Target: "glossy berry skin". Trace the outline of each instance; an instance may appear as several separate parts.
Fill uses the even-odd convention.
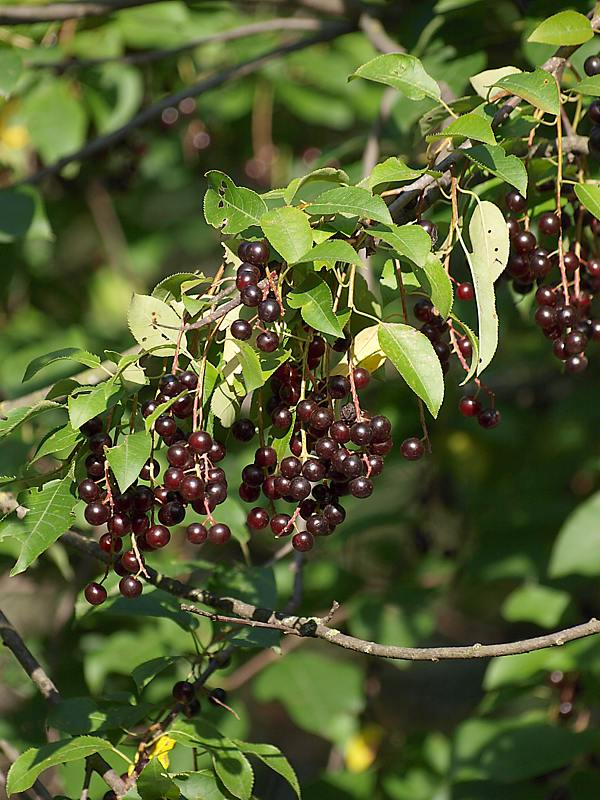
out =
[[[93,501],[86,506],[84,513],[85,518],[88,523],[93,526],[98,526],[107,522],[110,516],[110,508],[98,501]]]
[[[584,70],[586,74],[590,77],[600,74],[600,56],[596,55],[591,55],[585,59],[584,64]]]
[[[192,390],[196,388],[198,383],[198,376],[193,372],[188,370],[183,372],[179,376],[179,380],[187,389]]]
[[[535,300],[538,305],[551,306],[551,307],[556,306],[557,298],[553,290],[548,286],[541,286],[536,290]]]
[[[84,596],[88,603],[94,606],[101,605],[107,598],[107,593],[105,588],[101,585],[95,582],[91,582],[85,587]]]
[[[140,472],[140,478],[145,481],[151,480],[151,478],[159,476],[160,467],[158,462],[154,458],[151,462],[149,459],[142,468]]]
[[[170,501],[161,507],[158,513],[158,519],[162,524],[170,527],[182,523],[185,517],[185,509],[183,505],[177,501]]]
[[[302,468],[302,475],[309,481],[315,483],[322,480],[325,476],[326,472],[326,467],[320,460],[309,458],[305,462]]]
[[[159,404],[156,400],[147,400],[142,404],[141,409],[142,416],[145,418],[149,417],[154,411],[158,408]]]
[[[254,530],[262,530],[268,526],[270,519],[268,511],[266,509],[259,507],[255,507],[248,512],[247,519],[248,528],[249,527]]]
[[[254,272],[255,271],[244,270],[238,271],[235,283],[237,289],[240,291],[251,285],[256,285],[258,282],[258,278]]]
[[[588,360],[586,356],[582,354],[583,355],[570,355],[565,361],[565,367],[566,371],[572,374],[579,374],[586,370],[588,365]]]
[[[498,426],[501,421],[501,415],[498,410],[489,408],[484,410],[479,414],[478,419],[479,424],[485,429],[491,429]]]
[[[360,446],[364,446],[370,443],[372,439],[373,433],[370,423],[366,422],[356,422],[351,429],[351,441]]]
[[[127,575],[122,577],[119,583],[119,590],[122,596],[132,599],[138,597],[142,592],[143,586],[141,582],[132,575]]]
[[[299,476],[291,479],[289,493],[289,497],[298,502],[302,501],[310,496],[311,490],[310,482],[306,478]]]
[[[207,540],[208,532],[205,526],[199,523],[192,523],[186,527],[186,538],[191,544],[198,545],[203,544]]]
[[[289,515],[284,513],[274,515],[271,519],[270,524],[271,529],[276,536],[280,536],[286,533],[289,533],[289,524],[291,519]]]
[[[314,537],[307,531],[302,531],[295,534],[292,538],[292,547],[299,552],[306,552],[312,549],[314,545]]]
[[[457,343],[459,351],[465,359],[470,360],[473,354],[473,348],[471,343],[469,339],[465,336],[457,339]]]
[[[279,346],[279,338],[273,331],[267,331],[259,334],[255,343],[260,351],[268,353],[274,352]]]
[[[280,466],[281,475],[286,478],[290,479],[301,474],[302,470],[302,463],[296,456],[289,456],[282,459]]]
[[[351,438],[350,427],[341,421],[336,421],[330,426],[329,435],[337,444],[345,444],[349,442]]]
[[[258,304],[258,316],[261,321],[269,323],[277,320],[280,315],[280,310],[278,302],[272,298],[267,298]]]
[[[554,327],[557,321],[557,314],[553,307],[542,305],[537,308],[534,316],[536,324],[543,329],[548,329]]]
[[[306,523],[307,532],[313,536],[319,536],[328,535],[331,530],[331,526],[325,517],[320,514],[315,514],[310,516]]]
[[[170,491],[178,491],[184,477],[184,473],[182,469],[174,467],[171,467],[165,471],[163,478],[163,484],[166,489]]]
[[[179,492],[184,500],[190,502],[201,499],[204,495],[205,486],[203,480],[195,474],[189,474],[184,477],[179,488]]]
[[[323,408],[317,408],[310,418],[310,426],[315,430],[320,432],[328,430],[334,420],[333,414],[329,409]]]
[[[564,340],[565,350],[568,355],[575,355],[583,352],[588,343],[588,338],[585,334],[578,331],[572,331],[567,334]]]
[[[276,428],[288,429],[292,423],[292,415],[289,408],[283,406],[274,410],[271,416],[272,423]]]
[[[365,388],[370,382],[370,372],[366,368],[358,367],[353,370],[353,378],[356,390],[361,390]]]
[[[226,703],[227,698],[227,694],[225,690],[218,687],[210,691],[209,702],[213,705],[220,706]]]
[[[591,121],[596,125],[600,124],[600,101],[594,100],[590,105],[588,109],[588,115]]]
[[[115,536],[122,537],[131,531],[131,518],[127,515],[118,512],[108,519],[108,531]]]
[[[463,396],[459,402],[459,410],[462,415],[466,417],[477,417],[481,411],[481,404],[475,397],[469,396]]]
[[[247,320],[238,319],[233,322],[230,329],[232,337],[238,340],[245,341],[251,338],[252,334],[252,326]]]
[[[438,237],[438,231],[437,227],[434,223],[429,220],[421,219],[417,220],[417,224],[425,230],[429,235],[432,241],[433,245],[435,245],[437,241]]]
[[[560,230],[560,218],[555,214],[551,212],[545,212],[538,218],[538,225],[540,232],[546,235],[554,237],[557,236]]]
[[[247,307],[257,307],[262,300],[262,292],[258,286],[252,284],[247,286],[241,291],[240,296],[241,302]]]
[[[523,231],[514,238],[514,245],[517,251],[522,254],[526,254],[532,252],[536,246],[536,237],[529,231]]]
[[[469,282],[464,282],[457,285],[456,291],[458,299],[464,301],[470,301],[474,299],[474,289],[473,285]]]
[[[325,352],[326,346],[325,342],[323,338],[319,336],[315,336],[309,345],[307,355],[309,359],[321,359]]]
[[[245,502],[253,502],[257,500],[260,495],[260,488],[255,486],[251,486],[247,484],[242,483],[239,488],[239,495],[241,499]]]
[[[315,444],[315,452],[319,459],[329,461],[332,457],[338,447],[338,446],[331,437],[320,437]]]
[[[324,506],[323,511],[323,515],[327,521],[332,526],[336,526],[344,522],[346,515],[344,508],[338,504],[334,503],[331,503]]]
[[[424,455],[425,449],[421,440],[416,437],[410,437],[401,442],[401,453],[404,458],[411,461],[419,460]]]
[[[568,273],[572,273],[576,270],[580,263],[578,258],[575,253],[571,251],[567,251],[564,255],[564,264],[565,268]]]
[[[133,550],[129,550],[124,552],[120,559],[120,563],[125,570],[130,573],[136,573],[140,571],[142,565],[140,563],[137,556]]]
[[[268,263],[270,251],[268,243],[264,241],[258,241],[256,242],[248,242],[244,251],[245,256],[244,260],[251,264],[259,266]]]
[[[270,447],[261,447],[256,450],[254,460],[256,465],[262,468],[272,468],[276,466],[277,462],[277,454],[274,448]]]
[[[86,471],[89,478],[102,478],[104,474],[105,463],[104,458],[94,454],[91,454],[86,458],[85,463]]]
[[[122,547],[122,539],[111,535],[112,534],[106,533],[100,537],[99,541],[99,545],[100,549],[107,553],[117,553],[121,551]]]
[[[330,396],[334,399],[342,399],[347,396],[350,390],[350,385],[348,379],[340,375],[335,375],[329,378],[327,390]]]
[[[168,461],[171,466],[181,468],[186,466],[188,458],[188,449],[182,444],[173,444],[168,448],[166,456]]]
[[[254,423],[248,419],[240,419],[235,421],[232,427],[232,433],[235,439],[241,442],[249,442],[254,437],[256,430]]]
[[[527,199],[516,190],[514,189],[507,193],[505,200],[507,208],[514,213],[521,214],[527,209]]]
[[[89,503],[97,499],[101,494],[99,486],[93,481],[89,479],[83,479],[78,486],[78,495],[84,502]]]
[[[217,545],[225,544],[231,537],[231,533],[230,529],[227,525],[220,523],[215,523],[208,529],[208,538],[211,543]]]
[[[171,417],[165,416],[159,416],[154,423],[154,428],[157,434],[163,438],[174,435],[177,429],[177,423]]]
[[[135,511],[142,513],[149,511],[154,506],[154,495],[150,487],[140,486],[135,491],[133,495],[133,506]]]
[[[172,689],[172,695],[175,700],[186,703],[192,701],[195,697],[195,690],[193,684],[186,681],[180,681],[175,683]]]
[[[209,452],[213,442],[212,437],[206,431],[199,430],[190,434],[188,438],[188,443],[191,450],[198,454],[205,454]]]
[[[145,537],[148,546],[152,549],[159,549],[166,546],[171,539],[169,529],[162,525],[154,525],[146,532]]]
[[[357,498],[362,499],[369,497],[373,491],[373,485],[369,478],[362,477],[357,477],[350,481],[349,488],[352,495]]]
[[[416,318],[420,321],[426,323],[430,322],[433,316],[433,306],[430,300],[422,299],[416,302],[413,308],[413,312]]]
[[[150,521],[146,515],[142,515],[132,517],[132,532],[137,536],[144,534],[150,526]]]

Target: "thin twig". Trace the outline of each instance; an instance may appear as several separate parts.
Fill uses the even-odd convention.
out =
[[[74,2],[54,3],[46,5],[31,5],[0,6],[0,25],[6,25],[29,24],[37,22],[50,22],[101,16],[125,9],[154,4],[162,0],[102,0],[98,2]]]

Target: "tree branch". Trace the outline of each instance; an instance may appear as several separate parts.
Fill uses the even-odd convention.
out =
[[[69,2],[44,5],[29,5],[0,6],[0,25],[8,25],[29,24],[39,22],[50,22],[101,16],[117,11],[161,2],[161,0],[102,0],[98,2]]]
[[[594,618],[585,623],[546,635],[513,642],[496,644],[475,644],[463,646],[411,648],[393,645],[385,645],[360,639],[346,634],[328,625],[328,617],[297,616],[258,607],[232,597],[218,597],[205,590],[187,585],[178,580],[162,575],[148,566],[149,582],[158,588],[183,599],[199,602],[216,610],[216,614],[184,603],[181,607],[184,611],[227,623],[269,628],[285,634],[320,639],[345,649],[371,656],[398,660],[417,661],[462,660],[521,654],[563,645],[568,642],[600,633],[600,621]],[[104,562],[106,558],[96,543],[73,531],[69,531],[60,538],[67,544]]]

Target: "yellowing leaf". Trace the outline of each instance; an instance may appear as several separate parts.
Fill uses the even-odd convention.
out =
[[[168,753],[175,747],[176,741],[168,735],[162,735],[157,741],[152,748],[148,752],[150,760],[156,758],[166,771],[169,767],[169,757]]]
[[[377,751],[382,739],[383,731],[381,727],[373,724],[374,725],[368,725],[359,732],[350,738],[346,747],[345,758],[347,769],[353,773],[361,773],[368,769],[374,762],[377,754]]]

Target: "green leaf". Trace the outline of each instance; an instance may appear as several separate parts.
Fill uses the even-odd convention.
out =
[[[378,332],[379,342],[383,351],[412,390],[422,399],[433,416],[437,417],[443,399],[444,391],[443,375],[439,359],[429,339],[419,331],[409,325],[398,323],[381,323]]]
[[[580,94],[592,96],[596,97],[600,97],[600,75],[596,75],[592,76],[586,76],[578,83],[575,86],[569,87],[571,91],[574,91]]]
[[[596,576],[600,574],[600,492],[596,492],[577,507],[564,523],[553,546],[549,568],[550,577],[558,577],[573,574]]]
[[[84,143],[87,124],[84,106],[76,96],[76,90],[64,79],[54,79],[40,82],[26,98],[23,105],[24,120],[33,144],[44,162],[50,163],[79,149]]]
[[[427,170],[423,169],[418,170],[408,167],[403,160],[397,157],[390,157],[383,162],[375,166],[370,175],[360,183],[370,190],[381,184],[388,183],[399,183],[414,180],[422,175]]]
[[[8,99],[16,85],[23,71],[23,64],[21,56],[15,48],[2,47],[0,50],[0,98]]]
[[[71,424],[74,429],[78,429],[86,422],[105,411],[116,403],[121,391],[119,387],[112,381],[108,381],[92,388],[90,391],[82,391],[75,395],[71,395],[68,399],[68,408]]]
[[[312,231],[307,214],[297,208],[290,206],[272,209],[261,217],[260,224],[270,244],[280,253],[284,260],[291,264],[296,263],[305,252],[311,247],[313,240]]]
[[[182,320],[172,307],[155,297],[144,295],[134,294],[128,312],[128,326],[133,336],[144,351],[152,351],[153,355],[160,356],[166,356],[171,355],[179,337],[179,330]],[[182,338],[182,345],[185,346],[185,334]]]
[[[132,677],[136,685],[139,694],[154,678],[173,665],[179,660],[179,656],[161,656],[144,662],[133,669],[132,673]]]
[[[479,343],[477,335],[461,320],[459,320],[456,316],[452,315],[454,322],[458,324],[462,330],[462,332],[470,342],[472,346],[472,355],[470,367],[468,372],[459,386],[462,386],[469,382],[475,374],[476,372],[479,361]]]
[[[22,381],[25,382],[30,379],[42,369],[51,364],[61,360],[70,360],[91,368],[97,368],[101,363],[100,358],[96,355],[77,348],[65,348],[38,357],[31,361],[26,368]]]
[[[313,274],[308,277],[298,289],[288,294],[287,301],[291,308],[300,309],[302,317],[307,324],[319,331],[339,338],[343,336],[343,332],[339,322],[333,311],[333,299],[331,290],[326,282],[317,275]]]
[[[221,783],[217,783],[217,779],[212,770],[202,771],[191,773],[181,773],[172,777],[174,781],[179,788],[185,800],[230,800],[233,796],[223,787]]]
[[[286,189],[282,191],[282,197],[287,204],[291,204],[293,200],[300,188],[309,183],[323,181],[323,182],[344,183],[349,183],[349,177],[343,170],[331,167],[323,167],[315,170],[301,177],[295,178],[291,181]]]
[[[247,758],[238,750],[232,747],[225,750],[219,749],[211,752],[215,772],[226,788],[239,800],[251,800],[254,777],[252,768]]]
[[[52,431],[43,439],[38,448],[32,461],[37,460],[45,456],[53,454],[59,454],[63,451],[72,451],[79,442],[83,440],[83,436],[78,430],[74,430],[71,425],[68,423]]]
[[[399,226],[392,224],[384,228],[376,226],[371,229],[374,236],[381,239],[391,246],[399,256],[404,256],[419,266],[424,266],[432,247],[432,241],[430,236],[421,226],[414,224]]]
[[[267,206],[261,197],[250,189],[236,186],[232,180],[224,173],[213,170],[206,173],[209,185],[204,200],[204,212],[207,223],[221,230],[225,233],[233,234],[238,233],[253,225],[259,225],[261,217],[268,211]]]
[[[388,208],[381,197],[375,196],[365,189],[358,187],[339,187],[326,191],[310,202],[306,209],[308,213],[312,215],[325,216],[341,214],[372,220],[388,224],[392,222]]]
[[[2,523],[2,527],[6,526],[7,535],[18,537],[22,543],[18,559],[10,574],[16,575],[26,570],[30,564],[61,536],[70,526],[72,519],[72,512],[77,501],[71,492],[72,478],[67,476],[61,480],[47,482],[41,490],[32,489],[19,498],[21,505],[28,509],[23,519],[18,519],[14,513]]]
[[[180,796],[180,791],[178,787],[171,778],[165,775],[158,759],[153,759],[144,769],[137,781],[136,788],[142,800],[177,800]]]
[[[362,261],[356,250],[347,242],[343,240],[336,239],[334,240],[328,240],[316,245],[305,253],[298,261],[303,262],[324,262],[328,265],[333,266],[338,262],[362,266]]]
[[[0,242],[11,242],[26,235],[33,223],[35,212],[35,203],[32,196],[20,188],[0,189]]]
[[[405,54],[383,54],[372,59],[357,69],[354,74],[350,76],[350,80],[359,77],[393,87],[412,100],[423,100],[426,96],[438,101],[441,95],[439,85],[425,70],[419,59],[414,56]]]
[[[575,192],[579,200],[586,209],[598,219],[600,219],[600,186],[593,184],[588,183],[584,184],[577,184],[575,187]]]
[[[263,670],[254,680],[254,692],[257,699],[263,702],[278,700],[283,704],[294,722],[303,729],[334,742],[344,741],[354,730],[365,701],[362,670],[356,661],[348,662],[317,653],[298,649]]]
[[[106,450],[106,457],[122,494],[139,478],[140,471],[150,456],[152,440],[150,435],[145,431],[141,431],[124,435],[122,443]]]
[[[79,761],[94,753],[113,750],[112,745],[107,741],[98,737],[82,736],[71,739],[50,743],[39,748],[31,748],[23,753],[12,765],[7,776],[7,791],[9,795],[27,791],[42,772],[51,767],[74,761]]]
[[[464,155],[482,169],[487,170],[516,188],[521,194],[526,195],[527,191],[527,172],[521,160],[517,156],[507,155],[500,145],[492,146],[482,144],[464,150]]]
[[[496,145],[496,140],[489,120],[477,113],[467,113],[454,121],[440,132],[427,137],[427,141],[434,141],[448,137],[458,137],[471,139],[492,145]]]
[[[259,759],[267,766],[283,777],[290,785],[294,790],[299,799],[301,796],[301,791],[296,774],[289,762],[276,746],[269,744],[261,744],[249,743],[234,739],[233,741],[243,753],[254,756]]]
[[[521,70],[512,66],[506,66],[501,68],[485,70],[473,76],[469,80],[476,93],[486,101],[489,97],[491,88],[495,86],[497,81],[506,76],[521,72]]]
[[[538,68],[532,72],[525,72],[508,75],[498,80],[495,85],[502,88],[523,99],[527,102],[543,111],[556,116],[560,113],[560,100],[559,89],[555,78],[543,69]]]
[[[235,420],[238,413],[239,407],[235,392],[225,381],[216,387],[211,397],[210,407],[212,412],[220,421],[225,428],[229,428]]]
[[[242,373],[247,392],[250,392],[265,384],[265,378],[262,373],[261,364],[256,350],[246,342],[236,340],[235,344],[238,351],[237,357],[242,368]]]
[[[4,416],[6,418],[0,418],[0,439],[12,433],[18,427],[25,422],[30,420],[35,416],[47,410],[62,407],[59,403],[48,400],[42,400],[32,406],[13,409],[7,412]]]
[[[469,234],[473,252],[467,256],[473,280],[478,311],[479,331],[479,361],[477,372],[478,376],[492,360],[498,344],[498,319],[495,303],[494,284],[506,266],[509,254],[509,236],[506,221],[500,209],[489,201],[482,201],[477,204],[469,225]]]
[[[572,10],[568,10],[557,13],[545,20],[535,28],[528,38],[527,41],[559,46],[564,45],[570,46],[583,44],[593,38],[594,34],[590,20],[581,13]]]
[[[452,283],[440,259],[433,253],[428,253],[424,262],[421,266],[413,265],[413,270],[422,288],[426,291],[441,317],[445,319],[449,316],[453,303],[453,292]]]
[[[512,592],[505,600],[502,606],[502,615],[508,622],[531,622],[541,627],[548,628],[557,627],[570,603],[570,597],[568,593],[560,590],[535,584],[525,584]]]

